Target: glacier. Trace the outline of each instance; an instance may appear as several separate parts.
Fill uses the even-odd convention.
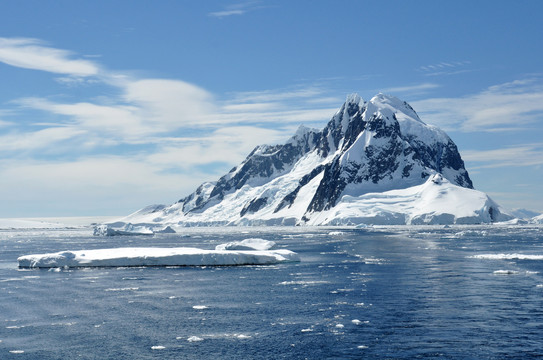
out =
[[[514,218],[486,194],[475,189],[456,146],[447,134],[437,127],[424,123],[409,104],[393,96],[379,94],[366,102],[358,94],[351,94],[322,130],[301,126],[285,144],[257,146],[242,163],[215,182],[205,182],[191,194],[171,205],[151,205],[105,226],[98,234],[130,233],[130,229],[153,233],[170,226],[173,231],[176,227],[199,226],[262,225],[266,226],[319,225],[479,224],[506,221]]]

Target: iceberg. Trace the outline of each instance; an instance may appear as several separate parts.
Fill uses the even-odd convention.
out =
[[[176,232],[173,228],[169,226],[161,227],[141,225],[141,224],[136,225],[129,223],[121,223],[117,222],[112,224],[103,224],[95,226],[93,231],[94,236],[106,236],[129,235],[143,235],[166,234],[171,234]],[[120,228],[116,228],[115,226],[121,226]]]
[[[240,241],[236,241],[218,245],[216,246],[215,250],[259,250],[263,251],[273,249],[275,248],[276,244],[275,242],[257,238],[251,238]]]
[[[135,248],[121,248],[67,251],[52,253],[28,255],[22,256],[17,259],[20,268],[54,268],[65,267],[69,268],[86,267],[125,267],[148,266],[223,266],[246,265],[265,265],[289,262],[296,262],[300,261],[298,254],[287,249],[269,250],[208,250],[187,247],[169,248],[139,247]]]

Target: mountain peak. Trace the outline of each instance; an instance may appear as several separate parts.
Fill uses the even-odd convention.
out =
[[[380,93],[366,103],[357,93],[346,96],[346,101],[322,130],[300,127],[287,143],[270,146],[260,145],[238,166],[215,182],[202,184],[195,192],[171,206],[147,215],[136,215],[134,221],[166,224],[195,225],[294,225],[299,224],[332,225],[364,223],[475,223],[496,221],[503,218],[498,206],[484,194],[475,190],[455,144],[442,130],[422,122],[411,106],[398,98]]]
[[[358,93],[352,93],[346,96],[346,103],[349,104],[355,104],[357,105],[361,103],[364,103],[364,100],[360,97]]]

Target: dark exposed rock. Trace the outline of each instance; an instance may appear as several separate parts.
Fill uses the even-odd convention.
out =
[[[241,164],[222,177],[213,185],[201,186],[192,194],[181,200],[184,212],[198,212],[223,200],[225,196],[240,189],[245,185],[258,186],[289,172],[295,164],[307,154],[315,153],[323,160],[299,179],[296,187],[280,200],[267,197],[257,197],[246,203],[240,211],[240,217],[257,212],[273,203],[275,213],[290,207],[296,201],[301,189],[318,175],[322,176],[303,217],[309,219],[313,213],[333,208],[342,197],[347,185],[367,184],[375,187],[382,183],[403,179],[411,185],[421,183],[434,173],[442,173],[449,176],[448,180],[461,187],[474,188],[455,144],[443,133],[422,123],[411,106],[394,98],[379,94],[374,102],[365,103],[357,96],[350,96],[340,109],[320,132],[302,127],[285,145],[257,146]],[[402,132],[399,113],[409,116],[415,124],[433,135],[426,138],[415,132]]]
[[[247,213],[254,213],[258,211],[266,205],[267,203],[268,197],[263,197],[265,198],[260,198],[254,199],[250,202],[244,206],[240,213],[240,216],[244,216]]]

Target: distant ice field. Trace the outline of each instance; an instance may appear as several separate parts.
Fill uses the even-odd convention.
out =
[[[0,229],[0,359],[271,359],[388,359],[436,358],[451,359],[534,359],[543,357],[543,226],[396,226],[361,229],[294,227],[260,228],[185,228],[182,233],[141,236],[93,237],[91,227],[56,228]],[[273,241],[276,249],[288,249],[297,253],[302,261],[267,265],[233,266],[192,266],[19,269],[17,258],[24,255],[113,248],[174,248],[185,247],[214,250],[220,244],[233,244],[246,239]]]

